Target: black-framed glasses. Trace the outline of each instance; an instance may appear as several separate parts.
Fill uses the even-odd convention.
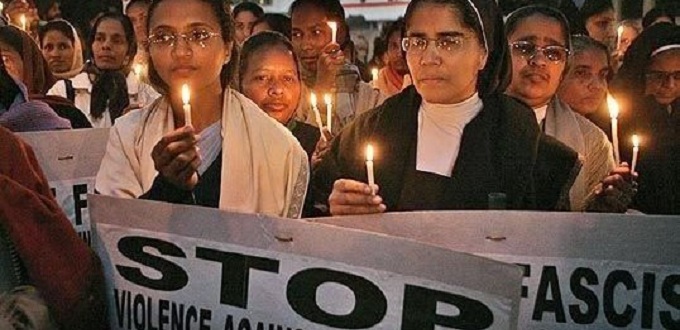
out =
[[[540,52],[550,61],[555,63],[564,62],[567,60],[570,52],[566,47],[558,45],[553,45],[542,47],[538,46],[531,42],[527,41],[517,41],[510,44],[513,54],[514,54],[528,60],[533,58]]]
[[[667,82],[671,79],[676,82],[680,82],[680,71],[673,71],[669,72],[665,71],[652,71],[645,73],[646,82],[661,85]]]
[[[421,53],[426,50],[430,42],[434,42],[436,48],[441,51],[454,52],[462,48],[466,37],[464,36],[445,36],[436,38],[414,37],[404,37],[401,44],[402,48],[405,52],[416,53]]]
[[[168,47],[174,47],[179,39],[186,41],[191,46],[197,45],[204,49],[208,40],[215,37],[220,37],[221,34],[202,29],[196,29],[198,30],[193,30],[187,33],[178,34],[169,32],[160,32],[149,35],[147,41],[149,46]]]

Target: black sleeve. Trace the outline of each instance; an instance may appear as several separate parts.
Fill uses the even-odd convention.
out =
[[[192,205],[196,204],[192,191],[182,189],[177,187],[163,178],[162,176],[158,175],[154,180],[151,188],[145,193],[138,198],[142,199],[160,201],[176,204],[183,204]]]

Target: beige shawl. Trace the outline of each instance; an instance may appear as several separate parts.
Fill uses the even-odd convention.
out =
[[[268,116],[251,101],[240,93],[227,89],[225,93],[222,117],[222,149],[223,153],[221,174],[220,209],[249,213],[261,213],[269,215],[294,218],[300,217],[309,178],[309,167],[306,154],[292,134],[284,127]],[[134,111],[118,119],[111,131],[106,152],[96,179],[95,189],[102,194],[135,199],[149,190],[157,173],[150,153],[161,137],[175,129],[172,113],[166,98],[162,97],[150,105],[138,111]]]
[[[612,147],[604,132],[586,118],[572,111],[570,107],[555,97],[548,106],[545,121],[545,133],[554,137],[576,151],[583,162],[583,166],[570,191],[570,201],[572,211],[584,211],[587,207],[592,194],[597,186],[615,167],[613,156]]]

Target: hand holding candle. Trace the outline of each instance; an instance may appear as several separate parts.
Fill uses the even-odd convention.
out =
[[[370,186],[372,194],[375,194],[375,190],[374,192],[373,187],[375,185],[374,172],[374,166],[373,162],[374,156],[374,152],[373,148],[371,144],[368,144],[366,148],[366,164],[368,180],[368,185]]]
[[[331,43],[337,43],[337,22],[329,21],[327,24],[331,30]]]
[[[618,139],[618,122],[619,108],[618,104],[614,98],[609,93],[607,96],[607,102],[611,119],[611,129],[612,141],[614,149],[614,156],[616,165],[620,164],[619,142]]]
[[[192,124],[191,112],[190,97],[190,93],[189,88],[187,84],[183,84],[182,87],[182,96],[184,115],[185,122],[185,126],[191,126]]]
[[[633,152],[631,168],[631,173],[634,174],[636,168],[638,157],[640,141],[638,135],[633,135],[632,138],[633,148]]]
[[[326,107],[327,119],[327,129],[329,133],[332,133],[332,121],[333,117],[332,110],[332,102],[331,95],[329,94],[324,94],[324,99]]]

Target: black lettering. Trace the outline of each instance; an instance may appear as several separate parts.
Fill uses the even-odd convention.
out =
[[[256,330],[267,330],[264,327],[264,326],[263,322],[258,322],[257,325]],[[271,327],[271,324],[270,325]]]
[[[234,330],[233,316],[232,315],[228,315],[225,321],[225,325],[224,330]]]
[[[134,323],[135,329],[141,330],[145,330],[146,327],[145,308],[144,296],[140,294],[136,294],[134,300],[134,305],[133,309],[134,313]]]
[[[627,290],[632,290],[636,289],[636,284],[633,277],[630,272],[622,270],[617,270],[610,273],[607,277],[604,283],[603,298],[603,309],[606,318],[611,325],[619,327],[625,327],[631,324],[634,318],[636,311],[632,306],[626,304],[626,307],[622,313],[617,313],[614,302],[615,290],[618,284],[623,284]]]
[[[56,198],[57,196],[56,192],[56,188],[50,188],[50,190],[52,194],[52,196]]]
[[[541,321],[545,312],[550,312],[555,314],[555,319],[557,323],[566,323],[566,318],[559,285],[559,280],[555,266],[544,266],[542,272],[539,284],[537,291],[535,304],[532,319],[536,321]],[[547,298],[548,290],[550,290],[552,300]]]
[[[190,328],[191,327],[191,323],[195,323],[198,319],[198,312],[195,307],[195,306],[191,305],[187,310],[185,317],[185,322],[186,328]]]
[[[251,330],[251,328],[249,320],[246,318],[242,318],[239,324],[238,329],[239,330]]]
[[[170,308],[170,303],[168,300],[160,299],[159,304],[159,312],[158,316],[159,318],[158,323],[159,325],[159,329],[165,329],[165,324],[166,326],[169,322],[169,317],[168,313]]]
[[[307,320],[318,324],[336,328],[351,329],[360,329],[369,328],[379,323],[384,317],[387,310],[387,301],[382,291],[373,283],[362,277],[338,271],[321,268],[313,268],[299,271],[291,277],[287,286],[287,299],[294,311]],[[353,310],[348,315],[336,315],[328,313],[319,307],[316,300],[316,294],[318,287],[325,283],[338,283],[348,288],[354,293],[355,301]]]
[[[199,330],[210,330],[211,326],[210,327],[209,321],[211,321],[211,310],[201,309],[200,308],[200,313]]]
[[[599,311],[599,301],[595,292],[585,285],[595,285],[599,284],[597,275],[592,269],[580,267],[580,268],[575,269],[571,276],[570,283],[571,291],[576,299],[583,301],[586,305],[585,311],[581,311],[581,306],[578,304],[569,305],[569,312],[573,321],[578,324],[592,324],[597,318]],[[585,284],[582,283],[585,279]]]
[[[75,223],[77,227],[83,224],[82,215],[82,210],[87,208],[87,199],[81,196],[86,196],[87,192],[87,184],[78,184],[73,186],[73,193],[75,213]]]
[[[438,328],[437,326],[449,327],[464,330],[468,330],[487,329],[493,324],[494,318],[493,314],[489,308],[481,302],[467,297],[447,292],[440,291],[412,285],[405,285],[404,304],[402,315],[402,330],[428,330]],[[438,303],[446,303],[454,306],[461,312],[454,316],[437,314],[437,307]]]
[[[662,287],[662,297],[667,304],[675,308],[677,312],[680,308],[680,295],[676,289],[680,283],[680,275],[670,275],[663,280]],[[660,319],[662,326],[666,329],[680,329],[680,318],[676,319],[673,318],[671,311],[660,311]]]
[[[153,301],[151,297],[147,297],[147,316],[146,314],[148,326],[146,329],[151,330],[158,330],[158,328],[153,326],[153,321],[152,317],[153,313]]]
[[[279,272],[279,262],[278,260],[227,252],[201,247],[196,247],[196,257],[205,260],[218,262],[222,264],[220,303],[223,304],[247,309],[249,282],[249,269],[255,269],[275,273]]]
[[[523,276],[525,278],[529,278],[531,275],[531,266],[527,264],[515,264],[522,268]],[[528,288],[526,285],[522,284],[521,289],[521,297],[523,298],[527,298],[528,296]]]
[[[129,304],[129,292],[124,290],[120,291],[114,288],[114,296],[116,309],[116,313],[118,322],[118,327],[121,328],[124,326],[125,308],[125,303]]]
[[[171,323],[171,329],[174,330],[180,330],[184,329],[184,304],[179,304],[179,306],[176,304],[172,304],[171,307],[171,316],[172,314]],[[187,329],[189,327],[188,323],[187,325]]]
[[[186,286],[188,282],[188,275],[181,267],[166,259],[144,252],[144,247],[148,247],[155,248],[161,255],[186,258],[185,253],[177,246],[172,243],[153,238],[137,236],[128,236],[120,239],[118,243],[118,248],[123,255],[129,259],[138,263],[154,269],[158,271],[162,274],[160,279],[153,279],[145,276],[139,268],[117,265],[116,268],[122,277],[131,282],[151,289],[165,291],[174,291],[179,290]]]
[[[641,315],[641,327],[644,329],[653,329],[654,309],[654,301],[655,291],[656,275],[653,273],[644,273],[643,278],[642,308]]]

